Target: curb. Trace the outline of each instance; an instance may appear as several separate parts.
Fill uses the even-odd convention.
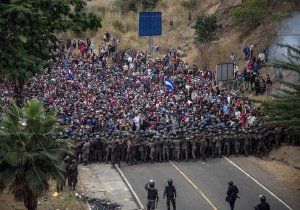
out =
[[[139,199],[137,195],[133,189],[129,182],[123,173],[117,165],[115,163],[115,167],[120,175],[122,179],[125,183],[129,189],[132,195],[140,210],[144,210],[145,209],[143,205]]]

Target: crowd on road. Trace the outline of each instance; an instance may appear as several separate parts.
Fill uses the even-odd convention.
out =
[[[216,82],[215,77],[215,69],[201,68],[183,61],[180,56],[180,52],[171,47],[165,55],[155,59],[145,52],[128,49],[116,52],[116,42],[107,31],[105,35],[105,43],[99,47],[99,52],[94,51],[95,47],[89,39],[82,41],[68,40],[66,44],[61,42],[56,50],[58,61],[52,61],[52,69],[46,69],[44,73],[26,81],[22,91],[22,97],[26,102],[32,98],[37,98],[42,101],[46,110],[55,107],[58,111],[59,123],[64,126],[65,130],[57,134],[58,138],[71,139],[75,142],[73,148],[77,158],[86,163],[93,161],[115,162],[125,161],[132,164],[138,161],[145,162],[158,162],[172,160],[196,160],[200,158],[204,160],[208,157],[219,157],[223,155],[258,154],[265,155],[274,147],[278,147],[282,138],[292,144],[298,144],[298,137],[284,133],[282,128],[264,127],[260,126],[258,119],[260,113],[251,103],[241,98],[241,91],[235,83],[241,79],[247,81],[248,74],[260,74],[254,65],[248,65],[244,71],[236,71],[233,86],[226,82]],[[7,107],[14,99],[15,85],[4,80],[0,85],[1,107]],[[249,55],[245,53],[245,58],[251,64],[256,58],[250,47]],[[74,49],[80,49],[80,56],[72,56]],[[255,86],[256,92],[262,91]],[[236,62],[233,56],[232,62]]]

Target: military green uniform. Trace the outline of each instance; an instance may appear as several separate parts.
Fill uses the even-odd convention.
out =
[[[250,144],[249,140],[250,142],[250,136],[247,131],[246,131],[244,135],[243,141],[243,145],[244,155],[247,157],[249,154],[249,150]]]
[[[201,159],[202,157],[203,161],[206,161],[206,154],[205,156],[207,145],[207,140],[206,142],[205,138],[202,138],[200,141],[200,151]]]
[[[152,141],[150,141],[148,145],[149,145],[150,151],[150,152],[149,156],[152,164],[154,163],[155,153],[155,143]]]
[[[229,157],[230,153],[231,145],[231,139],[228,132],[226,134],[225,132],[224,141],[225,141],[224,146],[224,151],[227,157]]]
[[[234,140],[234,146],[235,152],[235,156],[239,156],[240,152],[240,147],[241,147],[240,143],[240,139],[238,138],[237,134],[234,134],[233,138]]]
[[[165,161],[169,161],[170,156],[169,149],[170,142],[169,141],[167,138],[168,137],[165,137],[163,143],[163,160]]]
[[[182,157],[183,159],[185,155],[185,161],[188,161],[188,153],[189,155],[188,148],[188,142],[189,138],[186,138],[182,140],[182,147],[181,145],[182,151]]]
[[[107,140],[105,144],[105,162],[107,165],[109,158],[110,160],[111,152],[112,142]]]
[[[140,161],[143,162],[144,162],[145,154],[145,142],[142,140],[141,140],[138,145],[138,149],[140,157]]]
[[[214,141],[215,139],[215,153],[220,159],[222,155],[222,134],[220,130],[218,136],[215,136]]]
[[[180,144],[181,146],[181,143],[179,139],[176,139],[174,144],[175,146],[175,160],[179,162],[180,162],[181,149]]]
[[[155,158],[156,162],[162,162],[162,147],[160,138],[157,138],[155,142]]]
[[[208,148],[209,156],[210,154],[212,158],[215,158],[215,143],[216,139],[215,136],[211,135],[209,135],[208,138]]]
[[[82,152],[82,158],[85,165],[88,164],[89,160],[88,162],[90,150],[90,145],[91,145],[89,141],[88,141],[83,145]]]
[[[170,156],[170,159],[173,160],[175,160],[175,143],[173,137],[170,141],[170,145],[169,147],[170,151],[169,149]]]
[[[191,143],[192,145],[192,153],[193,161],[195,162],[197,158],[196,159],[197,146],[197,142],[195,138],[194,141],[193,139]]]

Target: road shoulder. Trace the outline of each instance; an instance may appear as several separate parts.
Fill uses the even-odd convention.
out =
[[[260,182],[287,203],[291,205],[295,209],[300,209],[299,196],[300,198],[300,170],[296,169],[293,167],[274,160],[264,160],[254,157],[247,157],[249,158],[241,157],[231,157],[230,160],[240,167],[249,174]]]
[[[86,166],[80,165],[79,170],[80,183],[85,192],[89,197],[94,198],[99,198],[108,200],[112,202],[116,202],[121,205],[123,210],[133,210],[138,209],[137,205],[134,200],[128,188],[120,176],[116,169],[112,169],[111,165],[99,164],[90,164]]]

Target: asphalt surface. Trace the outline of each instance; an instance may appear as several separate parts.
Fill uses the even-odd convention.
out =
[[[233,181],[240,191],[239,195],[241,199],[237,199],[235,209],[238,210],[253,210],[255,205],[259,203],[259,195],[261,194],[266,196],[272,210],[282,210],[289,209],[276,198],[239,170],[228,161],[224,158],[220,159],[210,159],[206,162],[196,161],[198,162],[170,162],[151,164],[141,164],[121,167],[121,169],[146,209],[147,198],[147,193],[144,187],[147,182],[152,178],[155,182],[155,186],[158,190],[160,199],[157,209],[161,210],[166,208],[166,203],[163,197],[164,186],[166,185],[169,178],[172,178],[177,190],[177,210],[196,210],[201,209],[205,210],[214,209],[223,210],[230,209],[228,204],[225,199],[228,181]],[[297,209],[295,207],[285,201],[289,205],[294,209]],[[267,188],[272,191],[272,187]]]

